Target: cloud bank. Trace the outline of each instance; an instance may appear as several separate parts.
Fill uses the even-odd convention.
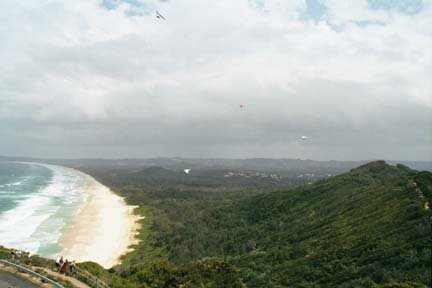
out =
[[[268,157],[357,160],[367,159],[432,160],[432,1],[365,1],[319,0],[299,1],[264,0],[258,1],[206,0],[148,1],[44,0],[19,2],[6,0],[0,2],[0,120],[0,154],[52,157],[143,157],[166,156],[205,157]],[[168,20],[163,22],[155,17],[155,10],[160,11]],[[308,142],[300,140],[302,134],[309,136]],[[240,110],[239,103],[246,103]]]

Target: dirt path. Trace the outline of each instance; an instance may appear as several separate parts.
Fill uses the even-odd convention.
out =
[[[61,279],[70,283],[76,287],[77,288],[92,288],[87,285],[72,277],[66,276],[67,275],[60,274],[49,269],[45,268],[34,267],[34,269],[40,269],[42,270],[50,276],[60,279]]]
[[[425,198],[423,192],[418,186],[416,182],[413,182],[413,184],[415,188],[415,190],[418,194],[421,199],[424,199]],[[424,208],[427,210],[431,209],[430,208],[429,202],[427,200],[424,204]]]

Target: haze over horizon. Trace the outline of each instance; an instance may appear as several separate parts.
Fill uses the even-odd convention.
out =
[[[130,0],[40,0],[22,3],[6,0],[0,2],[0,61],[0,155],[58,158],[140,158],[161,157],[226,158],[293,158],[323,160],[432,160],[432,0],[395,1],[385,0],[359,0],[355,1],[327,0],[286,1],[270,0],[215,1],[207,0],[150,1]],[[164,21],[154,17],[156,9],[168,19]]]

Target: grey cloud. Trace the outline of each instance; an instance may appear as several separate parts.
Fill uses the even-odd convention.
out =
[[[200,16],[194,13],[194,1],[155,3],[150,5],[162,5],[171,18],[165,23],[158,22],[150,15],[131,17],[114,9],[108,11],[93,1],[49,2],[44,6],[21,7],[6,0],[15,15],[26,16],[18,19],[8,18],[9,31],[0,30],[0,37],[5,38],[12,33],[8,46],[0,49],[0,59],[9,65],[0,69],[0,139],[0,154],[51,157],[139,157],[162,156],[207,157],[270,157],[359,160],[379,158],[409,160],[431,159],[432,106],[430,79],[432,55],[425,45],[432,43],[431,37],[418,29],[411,30],[405,24],[406,16],[396,14],[381,27],[364,27],[350,26],[338,33],[324,23],[300,19],[304,3],[285,4],[275,1],[266,1],[266,14],[242,1],[235,3],[225,1],[200,3],[209,6]],[[356,19],[380,18],[381,13],[361,11],[352,17]],[[412,16],[419,23],[430,23],[426,18],[431,12],[427,10]],[[307,142],[298,140],[301,135],[311,136]],[[341,13],[343,7],[335,5],[334,13]],[[246,108],[239,109],[239,103],[246,103]]]

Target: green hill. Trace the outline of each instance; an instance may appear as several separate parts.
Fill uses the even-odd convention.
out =
[[[417,172],[401,165],[391,166],[382,161],[377,161],[362,166],[347,173],[295,189],[279,192],[267,193],[220,205],[200,205],[199,211],[183,219],[171,214],[158,214],[165,219],[163,224],[156,218],[151,229],[156,235],[153,239],[156,247],[164,247],[170,260],[179,264],[204,257],[220,257],[239,269],[241,279],[249,287],[372,287],[376,284],[409,281],[426,285],[431,283],[431,236],[430,210],[426,210],[424,205],[430,195],[432,174],[428,172]],[[425,197],[421,198],[415,188],[420,186]]]
[[[415,188],[415,180],[424,191],[425,196],[430,194],[431,172],[416,173],[401,165],[391,166],[382,161],[377,161],[352,170],[348,173],[297,189],[260,195],[239,203],[207,212],[197,221],[204,222],[207,229],[202,229],[191,238],[181,240],[190,243],[205,245],[211,243],[209,251],[221,251],[220,256],[227,257],[228,262],[239,268],[243,281],[250,287],[367,287],[375,283],[381,284],[398,281],[411,281],[421,283],[429,286],[431,282],[431,233],[430,211],[424,208],[425,198],[420,198]]]
[[[272,186],[257,195],[247,193],[249,186],[244,186],[244,190],[232,190],[225,199],[209,196],[228,187],[223,182],[211,189],[196,182],[192,186],[184,185],[184,177],[169,177],[169,185],[158,185],[154,182],[149,184],[149,170],[140,177],[137,172],[133,181],[127,176],[117,175],[114,188],[128,199],[131,204],[140,205],[147,217],[141,236],[143,240],[134,251],[125,257],[123,265],[115,269],[126,280],[139,286],[147,287],[153,278],[166,284],[160,287],[225,287],[229,281],[237,286],[242,282],[249,287],[431,287],[431,212],[425,203],[431,203],[432,173],[414,171],[402,165],[391,166],[382,161],[376,161],[351,170],[347,173],[290,190],[271,192]],[[161,257],[167,259],[162,266],[156,260]],[[210,261],[205,270],[200,261]],[[181,193],[174,189],[178,183]],[[165,176],[160,178],[162,182],[168,180]],[[145,262],[136,267],[136,262]]]
[[[117,269],[129,272],[134,263],[142,261],[149,264],[153,258],[166,257],[175,271],[183,270],[185,266],[200,270],[194,263],[210,256],[238,270],[238,278],[249,287],[381,287],[428,287],[431,283],[431,213],[424,204],[431,201],[432,174],[428,172],[416,172],[402,165],[392,166],[382,161],[376,161],[356,168],[347,173],[298,188],[276,192],[270,192],[274,187],[262,190],[260,194],[247,196],[248,185],[242,191],[232,190],[224,202],[208,196],[216,192],[195,183],[192,190],[188,185],[181,193],[171,191],[176,184],[183,185],[182,179],[177,183],[171,178],[168,186],[149,185],[146,177],[134,179],[140,184],[131,188],[130,179],[119,175],[116,179],[115,189],[127,197],[131,204],[147,207],[144,213],[148,216],[141,243],[134,252],[125,257],[125,264]],[[216,270],[204,283],[223,278]],[[126,272],[123,276],[137,283],[136,277]],[[219,190],[228,188],[222,183],[213,189]],[[165,287],[181,287],[175,284]],[[201,287],[197,284],[185,287]],[[231,280],[236,277],[230,272]],[[140,272],[133,268],[133,274]]]

